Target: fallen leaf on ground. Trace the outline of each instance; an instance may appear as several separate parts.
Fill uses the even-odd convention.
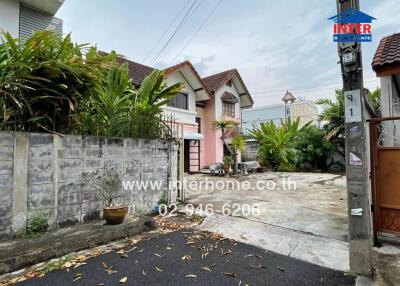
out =
[[[124,283],[127,282],[128,278],[126,277],[124,277],[119,280],[120,283]]]
[[[159,272],[163,272],[163,270],[159,269],[161,268],[155,267],[155,269]]]
[[[202,267],[202,271],[203,270],[210,272],[211,272],[211,269],[208,267]]]
[[[74,280],[73,278],[73,282],[74,282],[82,278],[80,275],[78,278],[77,276]]]
[[[72,263],[70,262],[66,262],[64,265],[65,268],[70,268],[72,265]]]
[[[285,271],[285,269],[281,267],[279,267],[277,268],[281,271]]]
[[[147,275],[145,271],[143,269],[142,273],[145,277]]]
[[[228,272],[224,272],[224,275],[234,277],[238,276],[237,275],[236,273]]]
[[[221,257],[227,255],[227,254],[231,254],[232,253],[231,249],[229,249],[226,251],[225,252],[222,248],[221,253],[222,251]]]
[[[197,278],[197,275],[191,274],[184,276],[187,278]]]
[[[250,265],[250,268],[257,269],[265,268],[265,266],[261,265]]]

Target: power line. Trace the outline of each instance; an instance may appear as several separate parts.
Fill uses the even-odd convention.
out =
[[[297,92],[305,90],[316,89],[322,87],[337,87],[341,85],[341,83],[335,83],[333,84],[323,85],[310,88],[306,88],[300,89],[293,88],[291,89],[294,93],[295,91]],[[283,88],[278,88],[274,89],[264,90],[255,91],[252,93],[280,93],[284,90],[287,90],[287,87],[281,87]],[[368,77],[363,80],[366,82],[372,82],[373,80],[377,80],[377,78],[375,77]]]
[[[175,61],[182,53],[185,49],[196,36],[206,23],[218,7],[222,2],[224,0],[220,0],[213,8],[209,13],[207,16],[196,30],[189,39],[178,53],[169,64],[170,65],[172,65]]]
[[[335,84],[337,85],[327,85],[311,88],[297,90],[293,90],[293,93],[298,94],[303,94],[311,92],[321,91],[330,89],[335,88],[341,88],[341,85],[339,84]],[[269,94],[259,95],[255,95],[255,97],[259,98],[263,98],[274,97],[278,96],[282,94],[282,90],[284,90],[285,89],[280,89],[280,91],[274,92],[270,92]],[[365,83],[372,82],[376,80],[376,78],[371,78],[370,80],[366,80],[364,81]],[[255,94],[260,93],[264,93],[259,91],[257,92],[252,92]]]
[[[167,41],[160,50],[157,55],[152,62],[152,65],[156,62],[159,57],[166,48],[173,38],[183,25],[184,24],[187,18],[197,1],[198,0],[194,0],[183,18],[179,23],[178,25],[172,34]]]
[[[190,2],[191,1],[187,1],[183,8],[181,9],[170,24],[157,41],[153,46],[146,56],[145,57],[142,62],[145,63],[146,63],[147,60],[161,41],[166,35],[175,22],[183,12],[186,8]]]

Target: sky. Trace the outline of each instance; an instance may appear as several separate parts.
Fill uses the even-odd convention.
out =
[[[101,50],[108,51],[114,50],[131,60],[157,68],[164,68],[189,59],[202,77],[236,67],[253,97],[256,107],[279,103],[286,90],[290,90],[297,98],[313,101],[319,98],[332,98],[336,89],[342,86],[336,43],[332,41],[333,24],[326,19],[336,14],[336,0],[331,0],[136,0],[66,0],[56,15],[64,20],[64,33],[71,33],[74,42],[95,45]],[[371,61],[381,38],[400,31],[400,9],[399,0],[360,0],[362,11],[378,19],[372,23],[373,42],[362,45],[365,88],[375,89],[380,83],[371,68]],[[178,29],[179,23],[184,18],[187,11],[191,11]]]

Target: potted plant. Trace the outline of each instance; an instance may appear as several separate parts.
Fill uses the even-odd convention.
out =
[[[95,184],[90,185],[99,192],[102,197],[104,201],[103,214],[103,219],[109,224],[114,225],[122,223],[128,211],[128,207],[126,204],[116,203],[116,198],[119,197],[122,187],[121,177],[116,170],[112,169],[105,169],[104,174]]]
[[[226,175],[229,172],[230,168],[230,167],[233,163],[233,159],[232,156],[231,156],[225,155],[227,156],[224,156],[223,160],[224,164],[223,168]]]

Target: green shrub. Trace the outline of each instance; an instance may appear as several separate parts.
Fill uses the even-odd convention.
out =
[[[30,236],[35,236],[35,235],[43,233],[47,231],[49,226],[48,223],[47,219],[41,214],[36,214],[32,217],[27,229],[27,235]]]
[[[333,144],[327,140],[325,131],[320,129],[314,125],[310,125],[300,131],[297,138],[295,142],[295,147],[297,151],[297,167],[302,168],[309,166],[312,169],[316,169],[327,170],[327,161],[333,150]]]

